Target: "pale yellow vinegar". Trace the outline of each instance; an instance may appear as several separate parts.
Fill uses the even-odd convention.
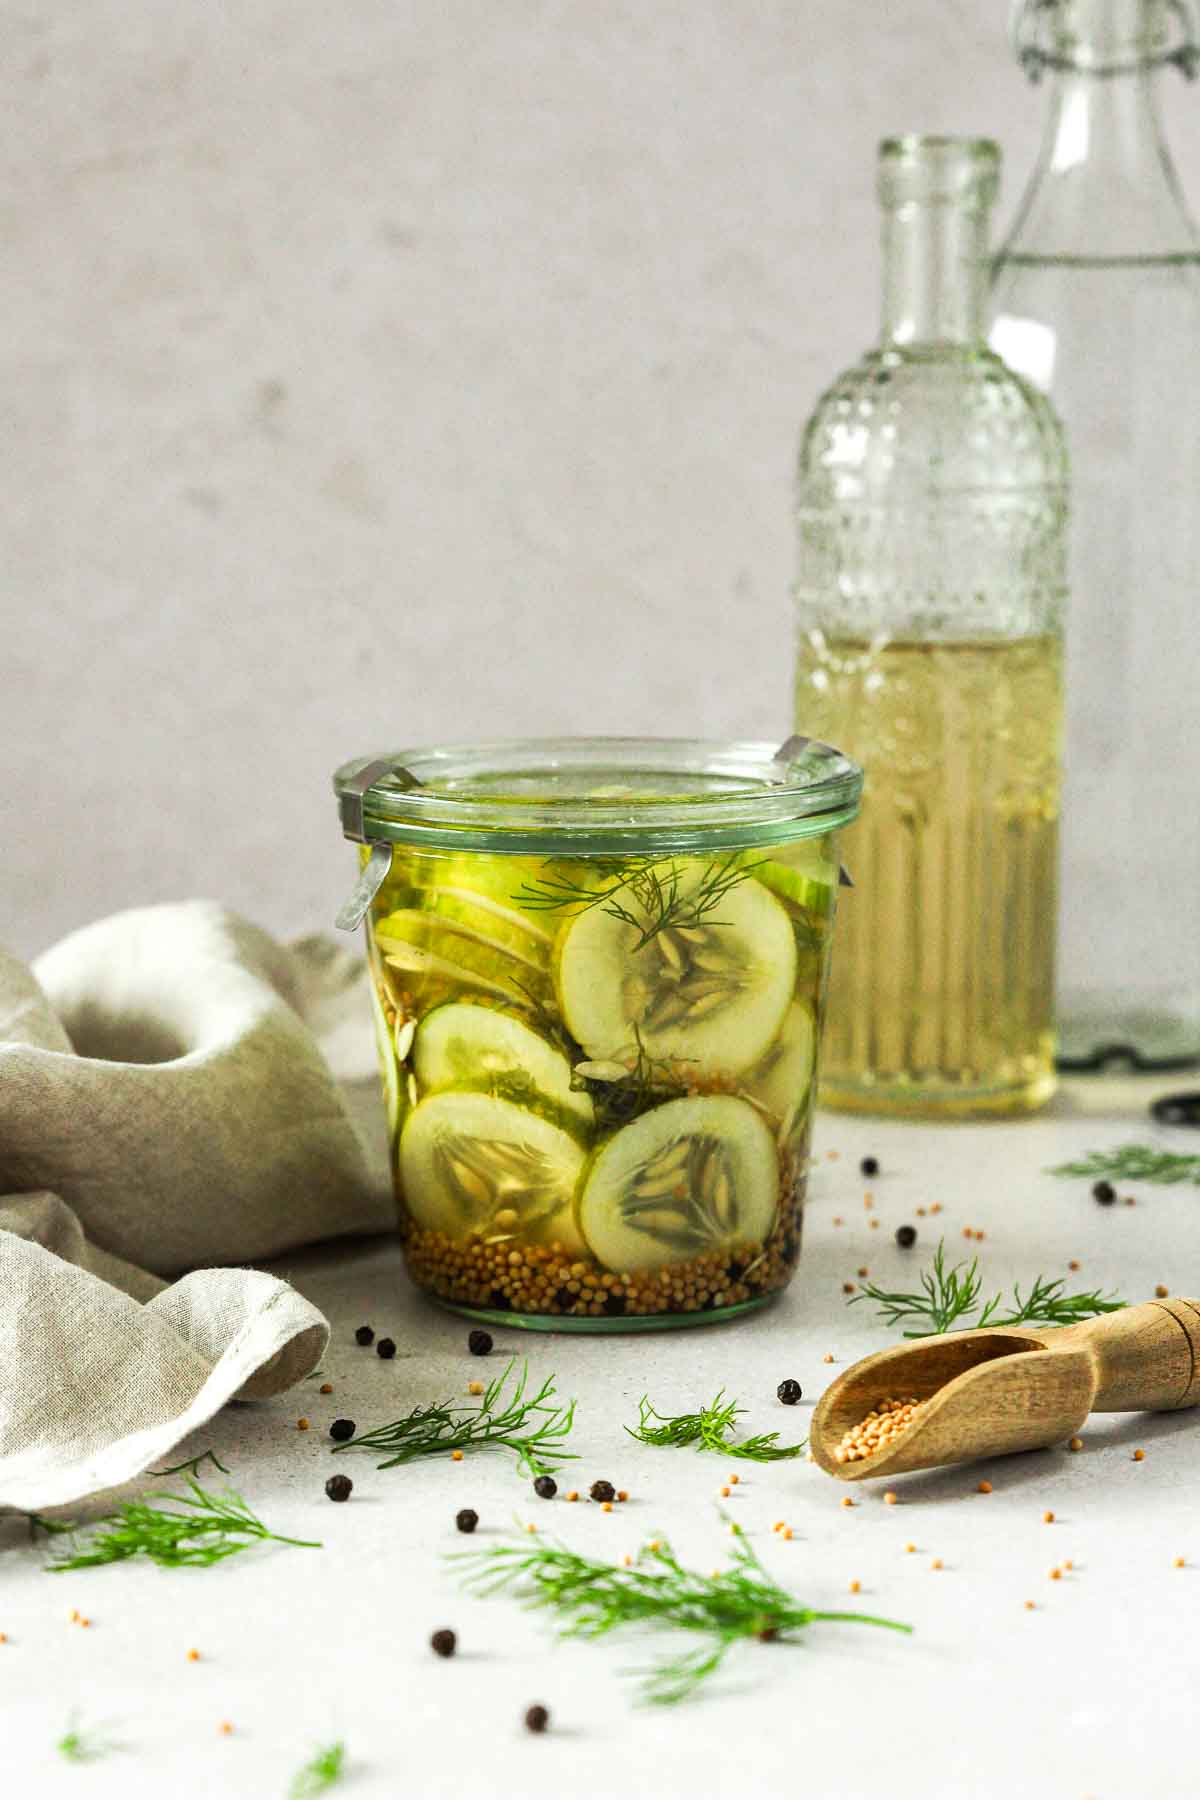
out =
[[[1015,641],[873,646],[814,633],[801,642],[797,691],[797,727],[810,736],[837,744],[866,767],[866,789],[860,821],[845,833],[843,856],[856,885],[842,897],[822,1058],[822,1101],[844,1109],[938,1116],[1031,1111],[1047,1101],[1055,1087],[1053,1016],[1058,796],[1062,698],[1061,643],[1055,636]]]

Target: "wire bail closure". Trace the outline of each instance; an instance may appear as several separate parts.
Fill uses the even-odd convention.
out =
[[[1101,77],[1126,74],[1143,67],[1176,66],[1189,81],[1195,80],[1200,70],[1200,22],[1194,0],[1165,0],[1166,10],[1176,19],[1179,35],[1179,43],[1126,61],[1111,63],[1081,64],[1072,57],[1053,50],[1045,40],[1044,25],[1059,8],[1063,0],[1013,0],[1009,22],[1009,37],[1014,55],[1028,79],[1036,85],[1045,69],[1063,70],[1080,69]]]
[[[392,865],[393,849],[391,842],[371,839],[366,829],[365,802],[370,790],[385,777],[405,789],[413,789],[423,785],[408,769],[385,758],[370,762],[347,782],[339,798],[339,809],[344,837],[351,841],[371,846],[369,855],[350,894],[336,915],[335,924],[338,929],[348,931],[357,929],[386,879]]]

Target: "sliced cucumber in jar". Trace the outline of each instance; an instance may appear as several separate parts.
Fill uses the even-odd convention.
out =
[[[574,1201],[585,1154],[572,1135],[525,1108],[487,1094],[449,1090],[422,1100],[408,1118],[400,1137],[399,1176],[408,1213],[419,1226],[458,1239],[473,1232],[492,1242],[510,1238],[541,1244],[560,1243],[565,1251],[580,1253],[585,1247],[575,1220]]]
[[[790,1008],[780,1036],[760,1065],[745,1078],[745,1087],[773,1116],[779,1123],[790,1127],[807,1100],[815,1063],[816,1035],[812,1012],[806,1004],[797,1000]]]
[[[666,1102],[617,1132],[594,1157],[579,1202],[579,1224],[594,1256],[611,1271],[626,1271],[665,1266],[706,1253],[765,1242],[774,1224],[778,1202],[779,1164],[772,1132],[750,1103],[730,1096],[699,1096]]]
[[[631,1061],[640,1046],[652,1059],[690,1064],[689,1072],[739,1074],[761,1062],[781,1028],[793,996],[797,963],[795,935],[787,909],[764,887],[748,876],[722,894],[716,905],[693,924],[655,926],[654,914],[630,891],[622,889],[618,900],[626,917],[618,917],[599,903],[565,925],[556,952],[556,989],[564,1023],[592,1061]],[[687,898],[705,878],[705,870],[676,863],[662,879],[678,881],[676,917],[687,918]]]
[[[388,1026],[373,970],[368,969],[368,978],[378,1058],[390,1139],[394,1139],[403,1106],[393,1033]]]
[[[513,1082],[527,1082],[534,1103],[539,1095],[576,1118],[585,1129],[592,1125],[595,1111],[587,1094],[571,1090],[572,1069],[567,1057],[520,1019],[496,1008],[468,1002],[453,1002],[434,1008],[419,1026],[413,1052],[414,1071],[423,1094],[454,1087],[510,1086]]]

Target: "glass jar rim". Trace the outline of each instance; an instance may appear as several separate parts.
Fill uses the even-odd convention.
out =
[[[578,855],[739,848],[821,835],[851,821],[858,813],[863,781],[862,770],[838,749],[798,737],[779,747],[762,741],[673,738],[583,737],[515,740],[410,749],[347,761],[332,777],[346,835],[359,841],[402,843],[449,849],[485,849],[500,854]],[[640,778],[641,788],[620,783],[621,774]],[[600,791],[581,789],[580,783],[593,777]],[[555,777],[565,791],[546,791]]]

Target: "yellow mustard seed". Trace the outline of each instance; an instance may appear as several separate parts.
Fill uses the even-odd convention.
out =
[[[1046,1510],[1043,1514],[1042,1523],[1050,1524],[1055,1522],[1055,1513],[1051,1510]]]
[[[302,1432],[307,1431],[310,1427],[310,1422],[307,1417],[300,1417],[297,1421],[297,1429]]]
[[[731,1485],[738,1485],[740,1482],[740,1475],[734,1471],[728,1478]]]
[[[853,1498],[849,1496],[846,1496],[841,1499],[841,1506],[844,1508],[851,1508],[854,1506],[854,1502]]]
[[[979,1482],[977,1486],[977,1492],[985,1495],[993,1493],[993,1484],[989,1481],[985,1479]]]
[[[1184,1557],[1180,1556],[1175,1558],[1174,1567],[1178,1569],[1186,1566],[1186,1561]]]
[[[786,1541],[792,1541],[793,1537],[793,1532],[792,1528],[785,1526],[781,1534],[785,1542]]]
[[[1073,1571],[1073,1561],[1069,1559],[1064,1561],[1062,1567],[1067,1571]]]
[[[909,1542],[904,1545],[905,1553],[913,1553],[916,1551],[917,1547],[915,1543]]]
[[[1069,1442],[1068,1449],[1072,1452],[1080,1452],[1083,1448],[1083,1439],[1075,1435]]]
[[[233,1734],[234,1728],[232,1722],[226,1720],[221,1722],[218,1729],[221,1735],[229,1736]]]
[[[832,1364],[834,1361],[833,1354],[828,1352],[823,1355],[822,1361],[826,1364]]]
[[[1024,1608],[1027,1610],[1035,1610],[1035,1601],[1028,1599],[1024,1601]]]
[[[1145,1453],[1143,1449],[1139,1448],[1133,1452],[1132,1460],[1139,1462],[1145,1460]]]
[[[884,1493],[883,1499],[885,1504],[889,1506],[895,1506],[898,1502],[898,1495],[893,1491],[890,1490]]]
[[[333,1393],[333,1384],[326,1382],[321,1385],[319,1390],[320,1394],[326,1396]]]
[[[1155,1291],[1156,1297],[1161,1298],[1166,1298],[1169,1294],[1169,1290],[1166,1285],[1160,1283],[1156,1286]]]
[[[869,1221],[869,1228],[873,1230],[879,1229],[879,1223],[878,1219],[873,1217]]]
[[[932,1215],[940,1214],[942,1210],[942,1203],[938,1202],[931,1205],[929,1210]]]
[[[1062,1571],[1060,1567],[1055,1567],[1050,1570],[1049,1575],[1049,1579],[1056,1581],[1060,1580],[1062,1576]]]
[[[1082,1266],[1078,1259],[1070,1259],[1068,1263],[1068,1269],[1072,1272],[1078,1272]]]
[[[729,1486],[722,1486],[719,1492],[720,1497],[730,1497],[731,1493],[731,1490]]]
[[[484,1385],[481,1381],[473,1380],[467,1384],[467,1393],[471,1396],[478,1396],[483,1394],[484,1390]]]
[[[849,1592],[853,1594],[857,1594],[861,1592],[861,1582],[856,1579],[850,1581],[849,1586]]]
[[[564,1498],[569,1502],[576,1502],[579,1498],[579,1492],[576,1490],[569,1490]]]
[[[628,1490],[617,1490],[616,1498],[618,1502],[622,1503],[627,1501],[629,1497]]]
[[[943,1562],[941,1558],[934,1558],[931,1562],[931,1569],[936,1571],[943,1569]]]
[[[456,1449],[451,1452],[451,1460],[455,1462],[459,1462],[463,1461],[463,1453],[460,1449]]]
[[[601,1510],[605,1513],[611,1513],[613,1510],[613,1503],[610,1501],[605,1501],[601,1503]]]
[[[855,1284],[851,1282],[847,1281],[842,1283],[842,1293],[848,1295],[855,1293]]]

